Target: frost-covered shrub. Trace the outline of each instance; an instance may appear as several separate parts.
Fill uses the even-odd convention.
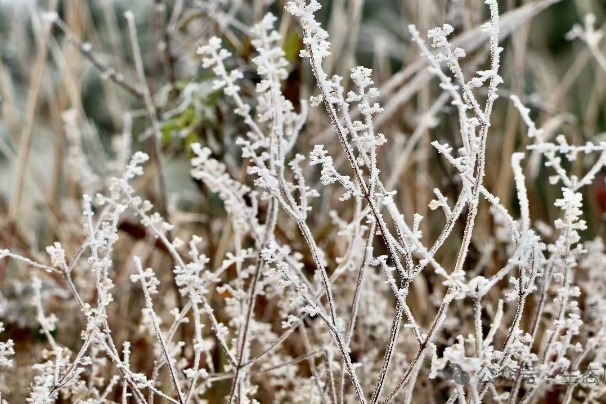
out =
[[[249,31],[252,65],[257,75],[253,84],[221,38],[214,36],[197,49],[203,71],[212,75],[210,93],[220,94],[233,109],[228,119],[236,122],[235,155],[220,155],[210,142],[187,142],[192,177],[224,210],[218,229],[200,237],[169,199],[161,149],[166,121],[190,107],[202,85],[188,84],[174,109],[160,112],[147,84],[137,45],[134,59],[141,86],[133,86],[103,65],[97,66],[119,85],[141,97],[150,126],[151,153],[132,152],[129,132],[118,139],[107,176],[94,170],[83,153],[75,110],[63,113],[72,180],[83,192],[80,225],[64,229],[64,237],[45,249],[49,257],[32,259],[10,249],[0,250],[0,257],[30,269],[28,299],[45,344],[31,369],[28,402],[130,402],[412,402],[418,395],[450,402],[536,402],[544,397],[569,402],[574,398],[598,403],[604,396],[606,317],[606,256],[601,238],[586,239],[586,189],[599,182],[606,159],[606,142],[574,142],[537,124],[521,93],[502,97],[502,35],[510,35],[513,16],[501,20],[497,0],[485,1],[489,18],[475,33],[486,41],[487,62],[470,73],[464,61],[485,45],[453,37],[456,28],[446,23],[423,34],[412,24],[408,32],[422,59],[415,74],[420,78],[429,73],[439,88],[438,102],[419,122],[422,134],[442,113],[450,115],[452,139],[428,142],[428,152],[450,170],[450,189],[438,183],[421,213],[408,214],[400,194],[415,191],[395,184],[384,158],[394,136],[378,131],[385,108],[371,69],[357,66],[344,78],[325,67],[331,55],[330,36],[318,19],[319,1],[293,0],[286,4],[286,13],[298,23],[302,42],[299,55],[310,68],[315,86],[309,101],[293,100],[286,92],[291,69],[277,17],[269,13]],[[513,203],[502,202],[485,180],[491,167],[490,138],[502,136],[495,110],[508,102],[528,131],[522,145],[508,157],[516,198]],[[549,223],[537,211],[530,189],[538,171],[546,173],[557,213]],[[601,65],[604,59],[599,47],[601,36],[589,18],[585,28],[574,27],[568,39],[582,38]],[[16,366],[14,339],[0,341],[0,369]],[[162,196],[153,204],[139,188],[152,169]],[[393,158],[395,171],[415,156],[416,131],[405,143],[403,163]],[[328,134],[314,137],[319,113],[330,119]],[[133,45],[137,44],[134,15],[127,15]],[[80,335],[77,345],[67,343],[62,329]],[[70,34],[61,19],[53,13],[46,19]],[[538,10],[525,6],[514,17],[526,18]],[[143,233],[136,241],[124,237],[125,222],[133,235]],[[10,389],[10,373],[2,373],[0,385]],[[80,51],[90,56],[90,47],[79,43]],[[581,171],[573,167],[579,159],[586,164]],[[67,312],[76,319],[64,324]]]

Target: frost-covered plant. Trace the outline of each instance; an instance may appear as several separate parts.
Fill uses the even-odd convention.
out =
[[[12,367],[14,363],[12,357],[14,354],[14,345],[13,340],[9,339],[6,341],[0,343],[0,366],[7,368]],[[4,325],[0,323],[0,333],[4,331],[5,329]]]
[[[74,110],[64,113],[72,178],[83,191],[79,247],[74,251],[59,241],[46,248],[50,265],[1,249],[0,256],[40,270],[70,290],[71,309],[80,316],[81,341],[76,351],[61,342],[59,316],[52,312],[51,282],[32,277],[32,308],[47,347],[34,366],[28,403],[49,403],[61,399],[84,403],[113,402],[113,396],[125,402],[303,402],[411,402],[418,393],[453,402],[535,402],[554,391],[569,402],[576,396],[594,403],[604,399],[604,387],[587,378],[584,369],[606,373],[606,304],[603,271],[606,261],[602,239],[585,240],[584,189],[595,183],[606,162],[606,142],[571,143],[563,134],[553,138],[534,122],[530,111],[516,94],[509,98],[528,130],[524,148],[509,157],[518,206],[510,210],[487,185],[490,137],[499,136],[494,112],[501,93],[501,23],[497,0],[486,0],[489,18],[478,31],[488,43],[486,68],[468,75],[466,46],[452,37],[456,29],[448,23],[428,31],[429,46],[415,25],[408,29],[428,71],[438,84],[447,111],[455,117],[455,136],[449,141],[431,141],[432,151],[455,175],[455,193],[437,185],[425,215],[408,213],[400,197],[408,189],[393,190],[381,163],[392,136],[377,130],[384,110],[371,68],[354,67],[347,78],[329,72],[325,65],[331,54],[330,37],[315,16],[322,6],[317,0],[292,0],[285,7],[301,28],[302,45],[299,56],[308,62],[316,84],[309,102],[312,109],[322,107],[332,126],[330,136],[304,143],[314,127],[306,101],[289,99],[285,90],[290,67],[275,16],[269,13],[249,31],[257,77],[254,89],[218,36],[198,48],[202,68],[213,75],[212,90],[225,94],[239,123],[237,137],[238,156],[218,158],[211,145],[191,143],[191,177],[218,198],[226,214],[219,242],[179,228],[172,206],[165,200],[158,209],[137,190],[151,164],[159,170],[160,189],[165,190],[160,152],[161,122],[136,51],[135,57],[142,88],[127,87],[142,98],[150,119],[153,153],[135,152],[129,160],[119,153],[111,166],[122,174],[103,181],[84,155]],[[531,158],[541,161],[558,196],[553,204],[558,216],[549,224],[534,218],[528,175]],[[119,248],[123,221],[137,222],[143,234],[126,255]],[[136,330],[122,340],[113,319],[123,310],[136,310]],[[598,36],[590,20],[585,29],[575,28],[569,36],[583,38],[599,60]],[[0,368],[14,365],[14,342],[0,342]],[[581,175],[570,167],[579,158],[590,165]],[[116,307],[123,292],[133,297],[131,307]],[[321,237],[323,220],[330,220],[328,237]],[[132,38],[136,39],[133,13],[128,14]],[[427,232],[427,223],[440,223],[440,229]],[[214,255],[208,245],[219,244]],[[140,362],[151,362],[146,372]]]

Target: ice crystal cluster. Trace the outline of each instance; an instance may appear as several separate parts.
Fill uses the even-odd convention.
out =
[[[439,128],[455,133],[428,143],[428,153],[450,173],[448,187],[438,181],[420,214],[402,205],[415,190],[392,179],[391,172],[413,160],[417,132],[405,140],[404,161],[391,167],[383,163],[396,135],[379,132],[386,106],[370,68],[359,66],[348,72],[326,67],[331,55],[331,38],[319,20],[320,3],[315,0],[288,0],[279,29],[277,17],[269,13],[247,32],[252,52],[245,71],[224,37],[212,37],[197,49],[202,71],[212,77],[211,91],[232,107],[237,155],[220,157],[208,142],[188,142],[192,178],[225,212],[218,237],[201,237],[184,226],[189,216],[176,212],[173,201],[151,202],[139,186],[149,175],[163,177],[159,148],[123,157],[131,146],[128,136],[119,142],[107,176],[94,170],[83,153],[75,110],[64,113],[71,176],[84,192],[79,219],[62,230],[64,237],[33,258],[11,248],[0,250],[0,257],[29,273],[29,285],[20,292],[29,299],[45,348],[33,363],[27,402],[39,404],[58,402],[99,403],[305,402],[338,403],[419,402],[418,396],[433,396],[436,402],[537,402],[541,400],[603,402],[605,396],[606,342],[606,253],[601,239],[587,240],[586,191],[597,182],[606,162],[606,142],[579,142],[537,125],[523,95],[502,91],[502,27],[497,0],[485,0],[487,19],[476,32],[483,42],[475,48],[455,38],[455,28],[448,23],[425,32],[411,24],[407,31],[419,57],[417,75],[428,74],[442,95],[428,114],[418,120],[421,134],[445,112],[456,123]],[[490,138],[504,135],[494,109],[509,107],[528,133],[509,159],[515,198],[507,207],[484,181],[490,168]],[[315,83],[314,91],[298,101],[286,94],[292,64],[285,51],[285,18],[302,39],[299,56]],[[539,219],[529,190],[539,171],[548,177],[554,220]],[[0,322],[0,387],[11,389],[11,367],[18,365],[14,337],[7,339]],[[583,41],[600,65],[605,60],[599,45],[602,36],[590,16],[584,27],[576,26],[567,39]],[[147,88],[139,88],[151,121],[150,137],[159,137],[159,114]],[[123,235],[124,222],[139,224],[143,234],[136,243]],[[331,122],[326,136],[317,135],[324,128],[310,116],[315,109]],[[1,296],[3,323],[12,322],[8,299]],[[81,337],[76,346],[63,343],[64,331]],[[184,90],[185,103],[194,103],[196,86]],[[464,60],[481,57],[471,75]],[[62,325],[68,310],[74,323]],[[117,329],[116,315],[129,332]],[[583,170],[571,168],[582,159]]]

